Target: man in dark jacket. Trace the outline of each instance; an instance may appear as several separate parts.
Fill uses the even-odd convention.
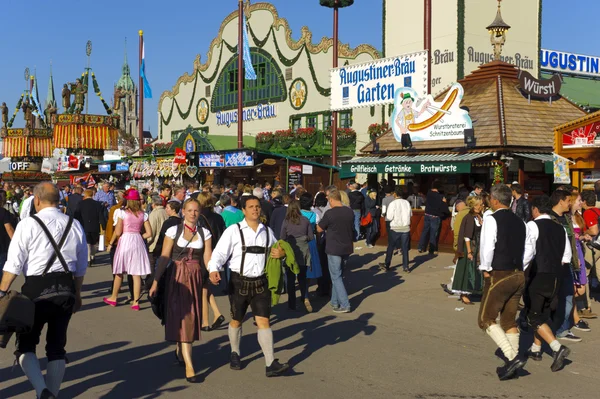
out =
[[[436,181],[428,193],[426,199],[426,205],[424,219],[424,225],[418,247],[418,252],[422,253],[426,251],[429,243],[429,254],[433,255],[437,252],[438,238],[442,220],[450,214],[445,198],[439,191],[441,184]]]
[[[523,192],[523,188],[518,184],[511,185],[513,200],[511,206],[511,210],[522,220],[526,223],[530,221],[531,217],[531,209],[528,200],[524,197]]]
[[[66,208],[66,214],[70,216],[74,217],[75,211],[77,208],[79,204],[83,199],[82,192],[83,194],[83,188],[79,186],[77,186],[73,189],[73,193],[68,197],[68,200]]]
[[[266,220],[262,222],[266,226],[270,226],[270,222],[274,208],[272,204],[267,200],[263,198],[263,190],[258,187],[253,190],[253,195],[259,198],[261,210],[261,212],[264,216]]]
[[[356,240],[357,242],[360,235],[360,222],[361,218],[365,213],[365,196],[359,191],[360,187],[359,183],[355,183],[351,188],[353,190],[349,192],[348,195],[350,203],[350,208],[354,211],[354,215],[355,242]]]
[[[269,227],[272,229],[275,236],[277,240],[279,240],[283,222],[285,219],[287,211],[287,206],[290,201],[290,197],[287,193],[286,195],[274,197],[272,201],[274,208],[272,214]]]
[[[93,199],[94,194],[92,190],[85,190],[83,199],[78,205],[75,211],[74,216],[81,224],[85,232],[88,249],[88,267],[91,266],[94,260],[97,247],[99,240],[101,228],[105,229],[107,221],[105,215],[105,209],[102,204]]]

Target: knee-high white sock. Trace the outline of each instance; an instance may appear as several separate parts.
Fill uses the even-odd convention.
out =
[[[229,324],[228,332],[231,348],[231,352],[235,352],[239,355],[241,355],[240,350],[240,343],[242,335],[242,329],[241,325],[239,328],[234,328],[230,325]]]
[[[503,329],[498,325],[495,324],[490,326],[486,330],[486,332],[493,340],[502,351],[507,359],[510,361],[514,359],[517,355],[517,354],[508,339]]]
[[[272,329],[270,328],[266,329],[258,329],[257,335],[258,341],[260,345],[265,358],[266,366],[270,367],[274,360],[274,349]]]
[[[19,363],[23,371],[30,382],[34,388],[38,398],[46,387],[46,386],[41,370],[40,366],[39,361],[34,353],[29,352],[22,354],[19,358]]]
[[[513,348],[518,355],[519,352],[519,347],[520,335],[519,333],[513,334],[515,333],[506,333],[506,336],[510,343]]]
[[[46,380],[46,384],[48,389],[57,397],[60,389],[60,386],[63,380],[65,372],[65,365],[66,363],[64,359],[49,361],[47,367]]]

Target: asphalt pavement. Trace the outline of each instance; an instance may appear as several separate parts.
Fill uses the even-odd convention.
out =
[[[600,373],[600,320],[590,320],[591,332],[574,331],[585,339],[580,343],[566,343],[572,350],[570,361],[563,370],[554,373],[550,371],[551,357],[547,352],[541,362],[529,362],[518,379],[500,382],[494,370],[503,363],[494,354],[496,346],[476,325],[479,304],[467,307],[442,291],[439,284],[450,280],[452,255],[445,254],[434,257],[410,251],[412,273],[403,273],[400,266],[387,272],[379,270],[377,263],[383,261],[384,247],[367,248],[358,242],[359,249],[350,258],[344,277],[353,310],[347,314],[334,314],[327,301],[314,294],[315,284],[310,285],[314,313],[288,310],[286,294],[273,310],[272,323],[275,341],[276,357],[294,367],[287,376],[266,379],[264,362],[251,318],[244,323],[241,348],[243,364],[242,371],[231,371],[228,364],[230,351],[226,324],[216,331],[202,332],[202,340],[194,345],[194,364],[202,382],[192,385],[185,381],[184,370],[174,363],[174,345],[164,341],[164,330],[144,299],[141,312],[133,312],[127,304],[112,308],[102,302],[110,287],[112,280],[109,265],[103,264],[90,268],[85,278],[82,311],[73,316],[69,330],[67,350],[69,360],[60,398],[255,398],[267,399],[308,398],[414,398],[423,399],[458,398],[462,399],[525,398],[598,398]],[[0,398],[35,398],[35,393],[18,366],[13,369],[14,340],[6,350],[0,350]],[[219,293],[217,299],[221,312],[229,319],[227,297]],[[38,355],[45,370],[44,338],[42,334],[42,342],[38,347]],[[532,338],[523,334],[521,348],[529,346]],[[120,299],[124,301],[128,293],[124,287]],[[20,277],[13,288],[18,288],[23,281]],[[396,256],[393,261],[399,265],[402,257]],[[600,311],[600,305],[593,303],[594,310]],[[99,261],[107,261],[105,254]]]

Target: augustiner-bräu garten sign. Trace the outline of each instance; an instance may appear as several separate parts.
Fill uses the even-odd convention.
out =
[[[388,164],[350,164],[342,163],[342,173],[361,173],[365,174],[372,173],[395,173],[418,174],[453,174],[470,173],[471,169],[471,162],[459,162],[453,163],[443,162],[441,163],[422,163]]]

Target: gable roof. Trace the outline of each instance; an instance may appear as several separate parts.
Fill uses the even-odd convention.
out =
[[[554,127],[586,115],[584,111],[575,104],[561,97],[548,101],[529,100],[521,93],[518,77],[518,70],[514,65],[499,61],[494,61],[482,66],[460,81],[464,89],[464,95],[461,105],[469,108],[476,140],[477,148],[488,147],[531,147],[552,149],[554,140]],[[434,140],[430,141],[413,141],[415,150],[438,150],[465,146],[463,140]],[[402,151],[401,145],[390,132],[377,139],[381,151]],[[373,146],[369,144],[361,149],[362,152],[371,152]],[[436,96],[436,100],[443,100],[446,90]]]

